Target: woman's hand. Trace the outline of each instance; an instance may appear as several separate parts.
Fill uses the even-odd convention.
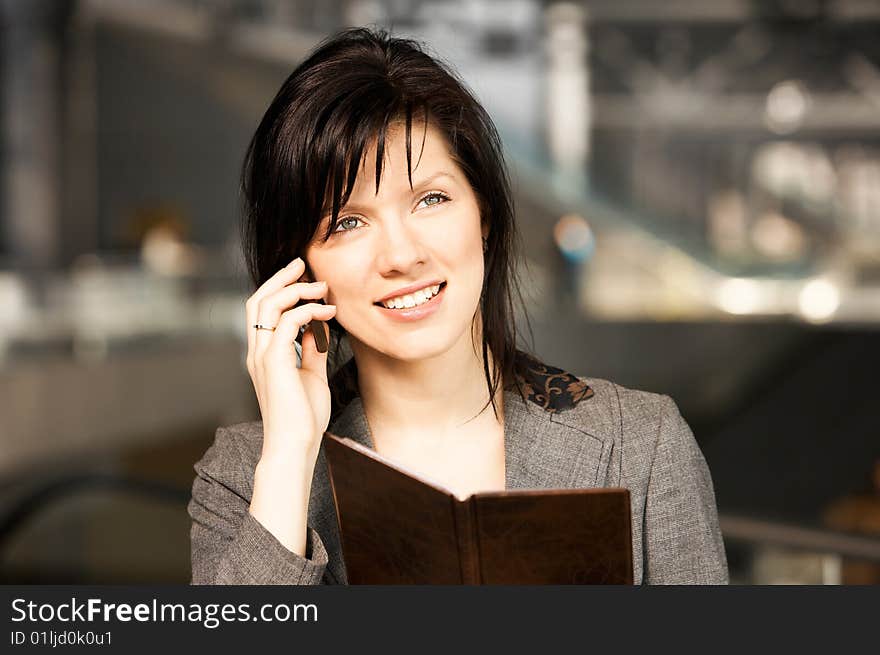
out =
[[[297,282],[306,270],[302,258],[297,258],[266,281],[246,302],[248,333],[247,367],[255,389],[263,421],[264,440],[261,462],[284,460],[295,454],[308,453],[316,457],[322,435],[328,426],[331,408],[330,392],[327,380],[327,353],[318,352],[313,332],[307,329],[302,338],[302,368],[296,366],[297,356],[294,343],[301,327],[312,320],[326,321],[335,316],[336,306],[314,302],[297,305],[301,300],[325,298],[327,291],[326,282]],[[275,327],[275,331],[254,328],[254,324]],[[323,323],[317,324],[323,330],[327,329]]]

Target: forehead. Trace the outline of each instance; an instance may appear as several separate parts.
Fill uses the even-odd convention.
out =
[[[390,124],[385,135],[383,152],[381,164],[382,170],[379,182],[379,194],[385,189],[396,189],[404,186],[409,189],[411,172],[413,185],[441,171],[449,173],[458,178],[461,173],[453,158],[446,139],[442,132],[429,123],[425,125],[424,121],[414,121],[410,132],[410,160],[407,159],[407,140],[405,126],[401,123]],[[374,137],[367,148],[352,192],[352,196],[368,193],[372,195],[376,194],[376,171],[379,148],[378,137]]]

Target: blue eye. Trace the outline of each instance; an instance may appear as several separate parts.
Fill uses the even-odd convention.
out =
[[[426,207],[434,206],[450,200],[450,198],[446,194],[438,192],[432,192],[422,197],[417,207],[425,203]]]
[[[349,216],[338,220],[336,229],[334,230],[334,234],[345,232],[350,232],[357,228],[356,226],[349,229],[340,229],[340,227],[344,225],[349,221],[360,221],[361,219],[353,216]]]

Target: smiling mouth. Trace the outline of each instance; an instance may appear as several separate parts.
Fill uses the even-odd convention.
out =
[[[439,286],[438,292],[432,297],[435,298],[444,290],[447,285],[447,281],[443,281]],[[381,308],[386,309],[390,309],[381,302],[375,302],[374,305]],[[420,306],[418,304],[414,307],[408,308],[399,308],[402,309],[413,309]]]

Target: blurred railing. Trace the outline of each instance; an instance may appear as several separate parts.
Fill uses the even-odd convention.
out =
[[[809,527],[757,518],[722,514],[719,518],[722,532],[728,540],[763,546],[778,546],[801,551],[830,554],[838,556],[875,562],[880,562],[880,537],[875,537],[841,532],[823,528]]]
[[[880,584],[880,536],[861,535],[819,527],[794,524],[741,515],[721,515],[719,519],[727,550],[732,584]]]

